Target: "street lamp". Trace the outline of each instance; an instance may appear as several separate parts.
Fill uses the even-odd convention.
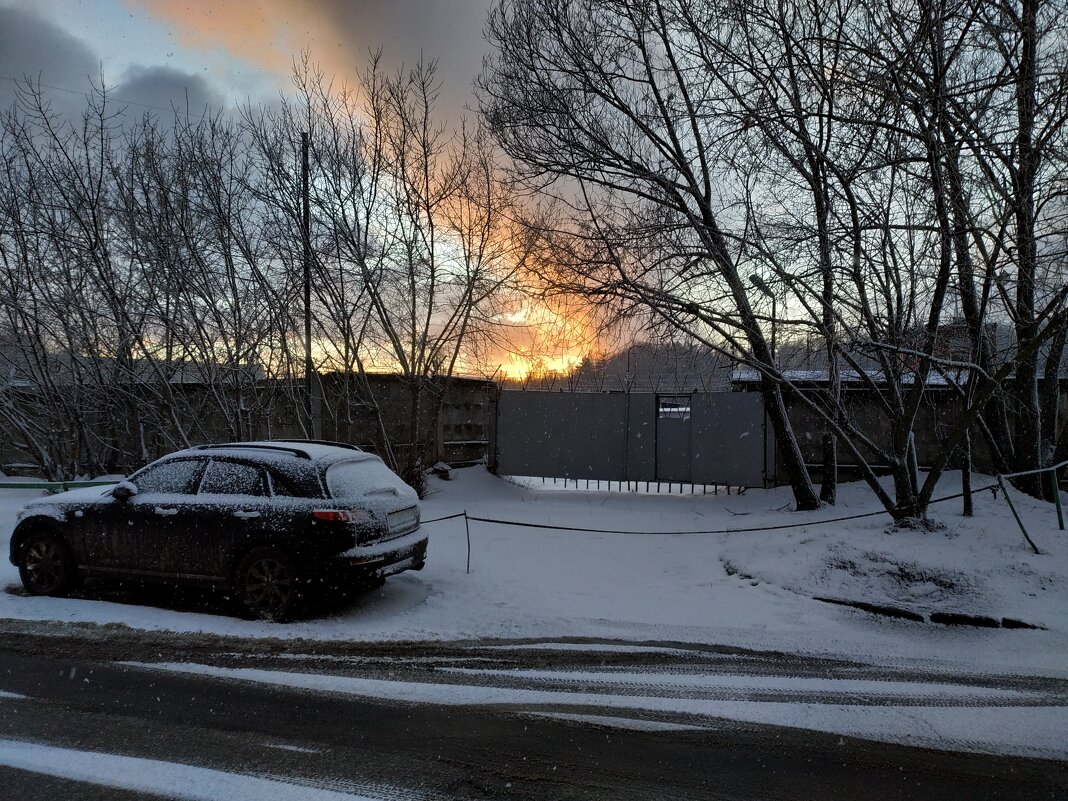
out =
[[[770,348],[772,361],[775,361],[776,351],[776,331],[777,309],[777,298],[770,288],[760,275],[754,273],[749,276],[750,283],[761,293],[770,298],[772,306],[771,311],[771,341]]]
[[[649,348],[649,343],[645,342],[638,342],[631,345],[627,351],[627,360],[626,364],[627,378],[626,385],[628,393],[629,392],[634,379],[634,375],[632,371],[631,363],[633,351],[637,348]]]

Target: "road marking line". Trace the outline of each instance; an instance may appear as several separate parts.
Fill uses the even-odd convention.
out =
[[[381,797],[358,795],[319,788],[305,784],[297,784],[173,762],[64,748],[33,742],[0,739],[0,765],[31,772],[137,792],[164,796],[191,801],[334,801],[380,801]]]

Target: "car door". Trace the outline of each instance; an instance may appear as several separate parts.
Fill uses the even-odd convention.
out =
[[[105,546],[117,521],[118,508],[121,502],[111,494],[111,488],[99,489],[98,497],[87,499],[68,510],[66,532],[80,567],[92,569],[104,563],[111,552]]]
[[[211,459],[200,483],[196,506],[192,519],[196,528],[202,535],[198,542],[203,546],[193,555],[200,568],[220,577],[228,574],[231,558],[239,543],[272,524],[270,486],[266,471],[260,466],[239,459]]]
[[[86,546],[93,564],[104,571],[144,575],[184,573],[180,533],[185,527],[207,459],[201,458],[167,461],[149,466],[131,478],[138,493],[124,501],[112,499],[98,519],[90,522],[86,535]]]

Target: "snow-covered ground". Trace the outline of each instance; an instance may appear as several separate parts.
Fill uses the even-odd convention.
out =
[[[467,543],[463,518],[426,525],[431,534],[428,562],[423,572],[402,574],[328,617],[282,626],[220,616],[89,600],[32,598],[0,591],[0,618],[125,624],[137,628],[258,636],[320,638],[360,641],[384,640],[589,637],[631,642],[714,644],[849,658],[875,664],[919,666],[935,670],[1068,676],[1068,534],[1058,531],[1052,506],[1013,494],[1031,534],[1044,554],[1031,553],[1003,500],[985,492],[976,497],[977,516],[961,518],[959,498],[936,506],[944,532],[890,531],[886,516],[820,525],[822,519],[876,510],[876,503],[863,485],[842,486],[838,507],[801,514],[790,512],[787,488],[736,495],[667,496],[541,491],[519,487],[474,468],[454,472],[454,482],[433,481],[422,512],[426,520],[466,510],[470,515],[537,524],[627,530],[627,534],[588,533],[470,522],[471,572],[466,573]],[[814,600],[815,596],[888,604],[922,613],[958,612],[1014,618],[1046,626],[1048,630],[987,629],[894,620]],[[5,556],[17,509],[39,493],[21,490],[0,490],[0,548]],[[796,523],[798,528],[731,534],[663,534],[669,532],[749,528]],[[18,584],[17,570],[4,559],[0,567],[0,588]],[[957,493],[959,477],[949,475],[939,494]],[[976,476],[976,487],[991,483]]]
[[[961,518],[959,498],[936,506],[944,529],[935,533],[891,529],[884,515],[828,524],[819,521],[877,509],[863,485],[842,486],[837,508],[792,514],[788,489],[699,496],[544,491],[516,486],[476,468],[454,472],[454,482],[433,481],[423,520],[456,514],[533,524],[525,527],[470,521],[470,574],[464,518],[426,523],[431,534],[428,564],[423,572],[402,574],[324,618],[283,625],[250,622],[220,615],[82,599],[29,598],[16,592],[0,592],[0,618],[123,624],[136,628],[227,635],[360,641],[403,640],[473,640],[461,667],[437,666],[426,675],[411,673],[420,657],[406,656],[408,675],[354,675],[350,659],[336,656],[336,674],[184,663],[135,666],[399,702],[498,706],[522,715],[548,715],[581,723],[662,731],[714,729],[726,725],[771,724],[937,748],[1068,759],[1068,708],[1059,682],[1004,679],[1004,675],[1068,678],[1068,534],[1058,531],[1051,506],[1013,494],[1041,555],[1032,554],[1002,498],[982,493],[973,519]],[[847,659],[875,666],[827,675],[780,675],[771,661],[759,670],[719,665],[720,650],[693,649],[703,644]],[[922,614],[953,612],[1027,621],[1046,630],[992,629],[899,620],[819,601],[815,597],[888,605]],[[586,668],[483,668],[479,656],[540,649],[592,653]],[[39,493],[20,489],[0,491],[0,546],[5,554],[17,509]],[[669,660],[661,667],[615,668],[599,665],[594,654],[653,655]],[[48,754],[0,742],[0,756],[33,771]],[[0,588],[17,587],[17,570],[5,561],[0,566]],[[677,533],[796,525],[790,528],[715,534]],[[549,526],[624,530],[622,534],[553,529]],[[192,777],[226,785],[233,777],[212,773]],[[885,668],[912,668],[899,679],[880,673]],[[959,491],[952,474],[941,489],[943,496]]]

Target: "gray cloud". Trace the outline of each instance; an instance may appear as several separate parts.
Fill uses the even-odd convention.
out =
[[[144,66],[138,65],[130,68],[124,73],[123,80],[113,88],[117,105],[136,104],[162,109],[174,108],[178,112],[200,117],[209,109],[217,111],[222,108],[224,101],[222,95],[203,77],[165,66]],[[137,112],[140,106],[134,105],[131,112]]]
[[[294,57],[309,49],[314,63],[339,80],[352,79],[355,70],[366,66],[368,51],[381,48],[386,68],[395,69],[423,58],[437,61],[442,85],[439,106],[440,113],[455,119],[472,103],[472,84],[488,48],[481,35],[492,0],[303,0],[299,3],[288,0],[214,0],[197,4],[184,0],[125,0],[129,4],[140,6],[149,17],[168,26],[182,45],[207,51],[220,47],[234,57],[277,75],[287,75]]]
[[[360,0],[315,0],[313,5],[318,6],[331,22],[335,34],[330,41],[316,43],[320,49],[348,51],[354,65],[363,66],[367,50],[381,47],[387,64],[394,68],[416,62],[421,56],[439,61],[439,77],[442,81],[441,111],[451,117],[462,114],[465,105],[473,105],[471,90],[473,79],[481,68],[482,57],[489,49],[481,34],[491,0]]]
[[[56,24],[30,11],[0,4],[0,77],[0,108],[9,108],[16,96],[16,82],[40,82],[54,110],[73,116],[79,115],[86,107],[86,95],[101,83],[100,60],[94,49]],[[172,108],[200,117],[207,107],[217,110],[223,107],[223,97],[206,78],[170,67],[137,65],[128,68],[116,84],[114,77],[105,76],[110,102],[116,107],[128,106],[130,114],[139,117],[148,106],[166,113]]]
[[[78,93],[91,91],[91,81],[99,80],[100,62],[90,47],[61,28],[29,11],[9,6],[0,6],[0,77],[0,107],[8,107],[15,98],[15,84],[11,79],[21,82],[25,79],[79,91],[73,93],[49,90],[56,110],[71,111],[84,106],[84,98]]]

